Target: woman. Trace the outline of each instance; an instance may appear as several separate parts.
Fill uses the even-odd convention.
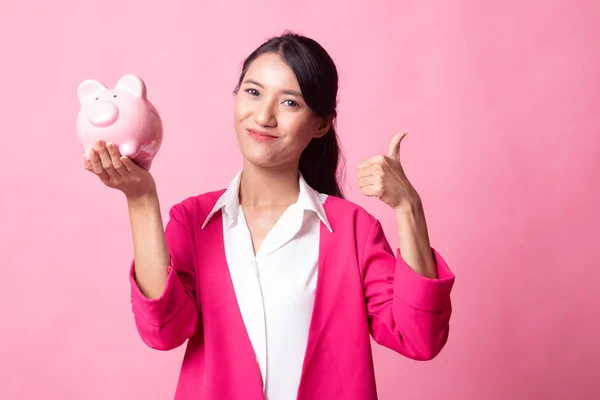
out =
[[[337,179],[339,151],[334,125],[338,84],[337,68],[325,50],[314,40],[288,32],[264,43],[246,59],[235,93],[234,125],[244,164],[227,189],[191,197],[172,207],[164,233],[155,183],[151,174],[120,155],[114,145],[99,142],[84,167],[98,176],[105,185],[122,191],[127,199],[134,243],[134,259],[130,273],[133,313],[141,338],[153,349],[170,350],[188,341],[175,399],[373,399],[377,398],[369,334],[379,343],[415,360],[435,358],[447,341],[451,311],[450,294],[454,278],[441,256],[430,247],[421,199],[407,179],[400,164],[399,147],[407,132],[394,136],[387,155],[373,157],[359,164],[358,181],[364,195],[378,197],[394,209],[402,242],[395,258],[378,221],[363,209],[343,198]]]

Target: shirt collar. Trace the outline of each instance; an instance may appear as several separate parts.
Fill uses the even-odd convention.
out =
[[[202,229],[205,227],[217,211],[223,209],[230,219],[231,223],[236,220],[238,215],[240,206],[239,201],[239,189],[243,170],[240,170],[235,176],[226,190],[219,198],[205,220]],[[323,202],[326,195],[320,194],[307,184],[302,175],[303,174],[299,174],[299,194],[297,202],[294,205],[302,210],[306,210],[315,212],[323,223],[327,227],[330,232],[333,232],[328,220],[323,206]]]

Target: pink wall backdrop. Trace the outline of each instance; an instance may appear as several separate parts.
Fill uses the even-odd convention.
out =
[[[328,49],[338,65],[341,81],[338,127],[347,159],[347,195],[382,220],[394,248],[398,241],[393,214],[381,203],[362,197],[356,185],[355,170],[360,160],[386,151],[395,131],[410,130],[401,153],[408,174],[424,201],[433,245],[444,255],[458,277],[452,300],[455,308],[448,345],[433,362],[413,362],[376,345],[374,350],[380,399],[600,399],[600,267],[598,223],[600,144],[600,11],[597,1],[538,1],[356,1],[173,1],[163,2],[102,0],[72,1],[1,0],[0,9],[0,227],[0,399],[170,399],[173,395],[184,347],[165,354],[146,348],[137,335],[130,309],[127,273],[133,252],[124,196],[108,189],[82,168],[82,151],[73,130],[78,107],[76,86],[90,76],[112,85],[125,72],[143,76],[165,123],[165,143],[153,166],[166,219],[169,207],[187,196],[224,187],[241,165],[232,126],[232,91],[244,56],[268,37],[290,29],[314,37]]]

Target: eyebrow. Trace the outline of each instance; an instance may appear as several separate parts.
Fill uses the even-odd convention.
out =
[[[293,90],[286,89],[286,90],[281,91],[285,94],[296,96],[302,98],[303,98],[301,92]],[[257,86],[264,89],[264,86],[257,81],[256,81],[252,79],[247,79],[243,81],[244,85],[245,83],[249,83]]]

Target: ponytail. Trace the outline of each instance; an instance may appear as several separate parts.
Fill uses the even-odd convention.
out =
[[[312,139],[301,155],[299,163],[299,170],[308,185],[312,187],[317,192],[341,198],[344,198],[343,194],[338,181],[338,166],[343,159],[340,149],[336,132],[332,124],[329,131],[321,137]]]

